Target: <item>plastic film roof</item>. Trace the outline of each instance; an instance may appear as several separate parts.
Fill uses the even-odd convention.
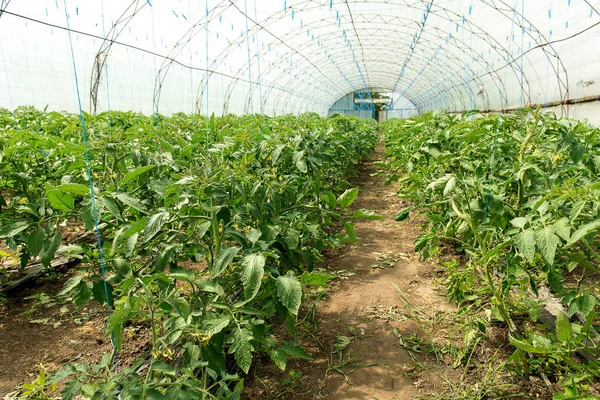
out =
[[[0,20],[0,106],[12,108],[23,104],[70,110],[77,109],[77,90],[81,96],[84,110],[92,112],[116,109],[169,114],[174,112],[283,114],[310,111],[326,114],[331,105],[346,94],[367,88],[379,88],[399,93],[421,112],[434,109],[453,111],[472,109],[495,109],[530,104],[564,103],[570,99],[597,96],[600,77],[600,1],[584,0],[460,0],[198,0],[2,0]]]

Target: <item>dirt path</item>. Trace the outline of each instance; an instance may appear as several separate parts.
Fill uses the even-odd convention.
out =
[[[280,378],[271,367],[258,367],[256,374],[262,382],[263,391],[258,390],[251,398],[313,399],[408,399],[417,394],[422,385],[431,387],[433,383],[416,380],[410,377],[414,365],[407,351],[399,347],[399,339],[394,333],[394,329],[403,335],[409,335],[419,330],[416,323],[403,317],[404,304],[395,283],[413,305],[430,314],[439,311],[449,311],[453,309],[437,291],[434,284],[436,265],[420,261],[414,250],[414,242],[419,233],[418,224],[410,220],[400,222],[394,221],[394,215],[408,204],[396,197],[396,187],[384,185],[384,177],[371,175],[378,170],[374,163],[383,159],[384,148],[380,145],[369,159],[359,166],[359,175],[355,181],[359,187],[359,196],[354,205],[387,217],[382,220],[356,222],[356,231],[361,240],[344,253],[328,259],[325,266],[328,271],[347,271],[348,278],[335,280],[324,301],[318,301],[316,315],[318,330],[317,337],[320,345],[312,344],[312,361],[290,363],[290,367],[300,370],[303,375],[298,390],[285,387],[273,390],[268,385]],[[343,344],[349,339],[351,344],[344,348]],[[342,349],[332,356],[332,349]],[[360,367],[365,364],[376,364],[368,367]],[[346,363],[349,352],[351,363]]]

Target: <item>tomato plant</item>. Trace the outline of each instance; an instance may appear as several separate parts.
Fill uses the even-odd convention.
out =
[[[378,138],[377,122],[344,117],[324,119],[312,114],[270,118],[258,116],[208,118],[181,114],[148,117],[130,112],[114,112],[85,117],[89,150],[90,185],[77,116],[19,108],[14,113],[0,112],[0,167],[4,199],[0,221],[0,238],[19,254],[22,266],[37,256],[47,266],[57,251],[75,254],[83,260],[78,274],[68,280],[60,295],[71,296],[78,307],[93,299],[103,304],[108,299],[114,309],[106,328],[118,350],[122,344],[124,327],[134,323],[148,326],[152,334],[150,356],[116,371],[111,354],[105,355],[101,364],[68,366],[47,381],[49,385],[66,379],[63,396],[143,398],[165,396],[169,398],[238,398],[255,353],[265,353],[283,370],[289,357],[309,357],[294,341],[295,325],[303,297],[302,285],[324,285],[332,276],[312,271],[322,249],[356,241],[353,218],[379,218],[368,211],[347,212],[358,193],[345,179],[353,173],[355,163],[371,152]],[[102,238],[102,260],[98,249],[90,244],[68,242],[69,227],[78,224],[93,232],[97,225]],[[268,330],[275,315],[285,322],[292,340],[280,344]],[[108,282],[103,282],[99,264],[104,263]]]
[[[527,109],[511,114],[481,116],[428,114],[405,120],[390,120],[383,124],[388,160],[380,166],[386,169],[388,181],[400,181],[399,195],[412,200],[416,209],[427,217],[426,228],[416,241],[416,247],[425,258],[438,254],[441,245],[451,245],[466,256],[466,267],[452,270],[448,280],[450,297],[465,303],[487,295],[487,311],[490,319],[504,322],[510,330],[510,342],[517,350],[512,359],[516,370],[522,373],[541,372],[551,374],[566,387],[599,378],[594,326],[597,322],[597,284],[593,277],[598,271],[600,258],[597,237],[600,223],[600,130],[585,123],[556,117],[537,110]],[[553,296],[559,297],[568,313],[558,315],[555,334],[541,327],[527,332],[519,330],[516,321],[528,313],[536,323],[540,305],[523,301],[523,296],[537,295],[541,287],[549,287]],[[575,355],[594,354],[583,362]],[[473,290],[474,281],[486,290]],[[537,355],[533,359],[525,357],[526,353]]]

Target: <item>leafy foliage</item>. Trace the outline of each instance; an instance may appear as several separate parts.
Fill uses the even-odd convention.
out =
[[[583,382],[599,378],[596,346],[591,339],[598,301],[592,289],[596,284],[586,287],[586,276],[598,272],[599,260],[598,233],[600,226],[600,130],[585,123],[556,117],[537,110],[526,109],[510,114],[474,117],[471,113],[456,115],[428,114],[405,120],[389,120],[382,125],[387,147],[388,161],[379,165],[387,170],[387,180],[401,183],[399,195],[412,200],[416,209],[427,217],[426,228],[416,241],[416,247],[426,259],[439,253],[441,244],[451,244],[466,256],[467,265],[449,270],[448,293],[454,299],[463,303],[476,301],[485,308],[490,319],[506,323],[511,331],[510,343],[517,349],[512,359],[514,370],[526,374],[538,372],[552,375],[571,393],[581,393],[572,384],[575,375]],[[541,286],[548,286],[568,310],[568,315],[559,315],[555,334],[540,326],[528,333],[519,332],[515,323],[525,312],[537,319],[539,306],[523,302],[523,293],[537,294]],[[585,361],[577,360],[576,353],[596,355]],[[407,219],[408,212],[400,212],[396,219]],[[538,356],[533,358],[524,356],[528,352]]]
[[[278,344],[269,331],[269,320],[279,315],[294,336],[294,323],[302,301],[302,285],[323,285],[332,277],[311,272],[324,247],[336,247],[355,239],[351,213],[346,212],[358,194],[345,179],[354,171],[354,164],[372,151],[378,136],[377,122],[344,117],[324,119],[312,114],[271,118],[260,116],[205,118],[197,115],[145,116],[127,111],[85,116],[93,186],[89,181],[77,116],[19,107],[14,113],[0,110],[0,184],[3,189],[0,219],[0,236],[19,257],[23,266],[36,256],[47,266],[57,252],[73,250],[83,259],[81,274],[69,280],[60,295],[70,295],[79,307],[93,299],[103,303],[107,297],[115,307],[106,329],[119,349],[125,339],[122,329],[131,323],[146,324],[152,328],[152,355],[116,372],[109,353],[100,365],[81,364],[64,368],[47,383],[67,380],[61,395],[68,399],[80,394],[96,398],[115,398],[120,391],[123,398],[239,398],[243,385],[243,374],[248,372],[256,353],[268,354],[279,367],[285,367],[287,358],[309,356],[292,343]],[[98,249],[84,242],[74,244],[68,227],[80,224],[93,231],[98,218],[108,283],[102,282]],[[326,228],[336,223],[346,227],[342,234]],[[374,214],[361,210],[355,218],[376,218]]]

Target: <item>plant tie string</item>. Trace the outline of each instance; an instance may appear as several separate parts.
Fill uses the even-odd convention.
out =
[[[101,274],[103,282],[108,316],[110,318],[112,313],[106,277],[105,263],[102,246],[102,239],[99,226],[99,221],[93,184],[93,179],[91,171],[91,166],[89,154],[89,149],[87,141],[87,135],[85,129],[85,121],[83,113],[77,73],[76,63],[68,13],[67,8],[66,0],[63,0],[70,48],[78,103],[80,124],[81,124],[81,134],[84,147],[85,160],[89,185],[89,189],[91,198],[92,214],[94,221],[94,225],[97,241],[99,261],[101,268]],[[117,352],[113,334],[111,334],[111,344],[113,348],[113,366],[117,370],[118,364]]]

